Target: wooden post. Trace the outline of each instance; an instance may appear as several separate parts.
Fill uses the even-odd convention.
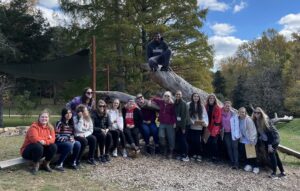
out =
[[[96,102],[96,92],[95,94],[96,88],[96,39],[94,35],[92,38],[92,84],[93,94],[93,98]],[[94,107],[93,109],[95,109]],[[95,105],[94,106],[95,108]]]
[[[109,64],[107,64],[107,91],[110,91],[110,77]]]

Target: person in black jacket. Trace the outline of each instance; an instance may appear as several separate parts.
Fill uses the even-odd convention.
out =
[[[158,67],[158,65],[162,65],[161,70],[162,71],[168,71],[169,69],[169,63],[171,54],[171,50],[167,47],[169,46],[164,42],[162,37],[161,37],[160,33],[156,32],[154,35],[153,39],[147,46],[147,54],[148,62],[149,66],[152,71],[157,71]]]
[[[127,103],[123,109],[122,110],[123,117],[124,121],[124,131],[128,144],[130,144],[131,148],[137,152],[139,152],[139,129],[141,128],[142,122],[142,115],[140,110],[137,106],[133,99],[129,99]]]
[[[273,179],[280,177],[286,176],[285,172],[284,171],[282,163],[277,152],[277,148],[280,142],[280,139],[279,134],[272,120],[270,120],[266,113],[259,107],[257,107],[254,112],[252,117],[257,129],[259,135],[259,139],[262,140],[265,145],[265,148],[268,154],[271,161],[272,169],[272,173],[269,177]],[[278,176],[276,175],[277,165],[281,173]]]
[[[93,112],[92,117],[94,125],[93,135],[97,138],[97,142],[100,150],[100,157],[96,156],[100,162],[104,163],[110,161],[109,153],[112,143],[112,136],[109,130],[111,128],[112,124],[112,123],[108,114],[107,110],[107,106],[104,100],[99,100],[97,104],[97,109]],[[98,154],[97,149],[96,151],[96,155],[98,155]]]

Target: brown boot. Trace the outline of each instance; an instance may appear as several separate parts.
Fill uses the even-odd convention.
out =
[[[52,172],[52,170],[50,166],[50,161],[46,161],[46,159],[43,164],[43,169],[48,172]]]
[[[36,175],[39,169],[40,165],[40,163],[38,162],[34,163],[33,161],[31,172],[32,175]]]

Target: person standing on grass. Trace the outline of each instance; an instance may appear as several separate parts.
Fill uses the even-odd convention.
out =
[[[200,97],[198,93],[193,93],[191,97],[191,101],[188,105],[188,117],[190,121],[189,124],[189,128],[187,133],[187,137],[189,152],[189,156],[192,157],[191,159],[201,162],[202,161],[203,149],[203,143],[202,139],[203,131],[208,125],[208,116],[205,108],[201,101]]]
[[[119,99],[115,99],[113,102],[112,107],[109,111],[108,109],[108,113],[112,122],[112,126],[111,127],[110,132],[112,136],[113,141],[112,150],[113,150],[112,155],[113,157],[117,157],[118,155],[118,148],[120,143],[121,143],[122,151],[122,156],[126,158],[127,156],[127,152],[125,146],[125,136],[123,131],[124,129],[124,122],[123,118],[122,113],[120,110],[120,101]]]
[[[56,134],[56,141],[55,141],[58,148],[58,153],[60,153],[61,154],[58,161],[57,162],[57,166],[54,168],[59,171],[64,171],[63,164],[68,155],[71,154],[71,167],[76,170],[78,169],[77,164],[78,159],[80,150],[81,149],[81,145],[79,141],[75,141],[74,134],[75,132],[74,123],[71,110],[64,108],[63,107],[61,114],[61,119],[56,124],[55,132]]]
[[[178,145],[178,152],[179,156],[177,158],[182,161],[187,162],[189,161],[188,152],[188,146],[186,138],[186,130],[188,113],[187,112],[187,106],[186,102],[182,99],[182,92],[178,90],[175,94],[175,104],[176,124],[176,138],[175,138]]]
[[[49,165],[51,161],[55,155],[57,151],[57,147],[55,143],[55,131],[53,126],[49,123],[50,118],[48,110],[43,110],[38,117],[38,121],[32,123],[26,134],[24,142],[20,150],[20,152],[23,158],[29,160],[33,162],[33,167],[30,172],[34,175],[36,175],[39,169],[40,165],[40,160],[44,157],[46,158],[43,162],[43,169],[48,172],[53,172]]]
[[[239,147],[238,145],[240,155],[242,160],[241,162],[244,162],[245,164],[244,170],[248,172],[254,171],[252,172],[256,174],[260,173],[259,172],[259,169],[257,164],[256,157],[252,158],[247,158],[246,151],[246,145],[251,145],[249,146],[255,147],[255,146],[257,142],[257,133],[255,125],[251,117],[248,116],[245,108],[241,107],[238,111],[239,115],[239,127],[241,135],[240,140]]]
[[[92,117],[94,125],[93,135],[97,138],[97,141],[100,152],[100,157],[96,156],[99,160],[100,162],[105,163],[110,161],[110,158],[109,153],[111,148],[112,140],[112,136],[110,131],[108,130],[111,128],[112,124],[111,120],[109,115],[108,115],[106,102],[103,100],[99,100],[97,104],[97,109],[93,112]],[[96,151],[99,149],[97,147]],[[97,153],[98,156],[98,151]]]
[[[239,124],[238,115],[233,111],[231,105],[233,104],[229,101],[225,101],[222,110],[222,132],[224,133],[223,138],[224,143],[225,143],[228,155],[231,162],[231,165],[233,169],[238,169],[238,143],[240,136]]]
[[[82,104],[86,106],[89,112],[91,112],[93,109],[95,104],[95,100],[92,98],[93,94],[92,88],[88,87],[83,90],[83,94],[74,98],[69,102],[66,104],[66,108],[71,110],[74,117],[76,114],[76,109],[78,105]]]
[[[254,112],[252,116],[252,118],[256,126],[259,136],[260,140],[262,140],[264,144],[266,152],[268,153],[271,163],[272,172],[270,176],[270,178],[275,179],[279,177],[283,177],[286,176],[283,166],[278,154],[277,149],[280,142],[280,137],[278,131],[274,125],[274,121],[270,120],[267,114],[259,107],[257,107]],[[276,175],[277,167],[279,168],[280,172],[278,176]]]
[[[137,106],[133,99],[129,99],[127,103],[123,109],[122,108],[122,113],[124,120],[124,132],[128,143],[135,152],[140,152],[139,143],[139,129],[141,128],[142,122],[142,115],[140,110]]]
[[[209,155],[211,158],[212,162],[218,162],[219,158],[218,139],[220,134],[221,124],[222,115],[221,114],[221,109],[217,103],[217,100],[215,95],[213,94],[211,94],[207,97],[206,108],[208,114],[209,122],[207,129],[208,127],[209,134],[210,134],[207,142],[209,149]]]
[[[73,117],[75,129],[75,140],[79,141],[81,143],[81,147],[79,155],[79,159],[76,165],[80,165],[81,159],[84,151],[87,145],[89,145],[89,152],[88,156],[89,156],[87,163],[92,165],[96,165],[96,164],[94,156],[97,143],[96,136],[92,135],[93,131],[93,122],[91,118],[88,110],[86,106],[82,104],[81,104],[77,106],[76,110],[77,116]]]
[[[171,96],[172,96],[171,92],[167,91],[163,94],[163,99],[156,98],[152,99],[153,102],[158,105],[160,109],[159,114],[159,123],[160,121],[159,130],[159,138],[160,146],[162,147],[161,151],[170,159],[173,157],[173,153],[175,146],[175,136],[176,118],[174,102]],[[168,141],[168,146],[167,148],[167,143]],[[169,148],[169,152],[168,154],[168,150]],[[167,137],[167,141],[166,140]]]
[[[161,33],[156,32],[154,35],[153,39],[147,46],[147,53],[148,63],[151,70],[152,71],[157,71],[158,67],[158,65],[162,65],[161,70],[162,71],[168,71],[169,69],[169,64],[171,55],[171,51],[168,47],[168,46],[164,41],[160,34]]]
[[[155,153],[158,153],[159,151],[159,147],[158,130],[157,126],[155,122],[156,118],[156,111],[159,111],[152,108],[150,108],[150,103],[144,99],[143,95],[139,93],[136,97],[136,101],[138,105],[141,109],[142,114],[143,118],[143,122],[141,132],[143,136],[146,146],[146,150],[149,154],[151,153],[150,140],[150,135],[151,137],[152,135],[155,146]]]

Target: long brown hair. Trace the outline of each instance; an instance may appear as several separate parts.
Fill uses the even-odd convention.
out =
[[[257,126],[257,128],[262,128],[263,130],[271,128],[270,127],[269,122],[269,118],[267,114],[263,111],[261,107],[256,107],[256,108],[253,113],[252,116],[253,121],[254,121]],[[261,116],[260,118],[257,118],[255,114],[255,112],[259,112]]]

